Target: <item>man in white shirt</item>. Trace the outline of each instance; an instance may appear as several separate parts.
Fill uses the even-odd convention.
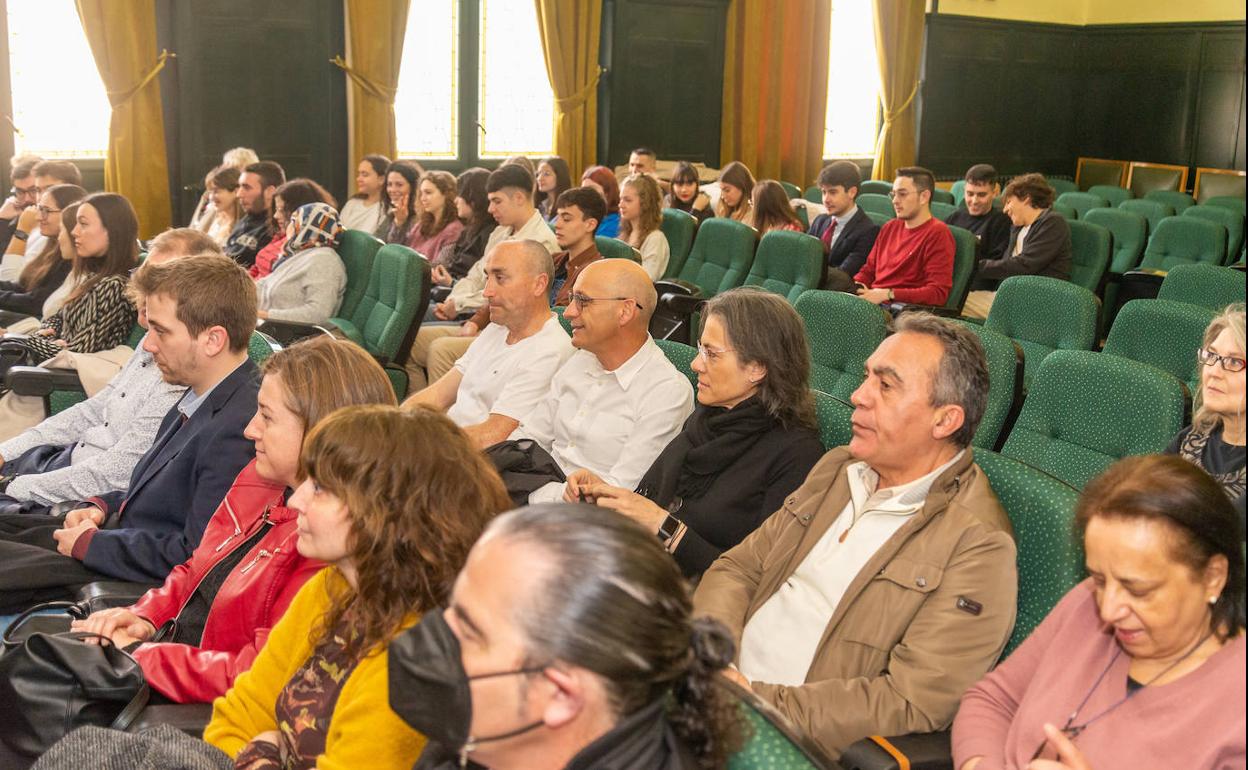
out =
[[[773,705],[834,757],[861,737],[936,731],[950,724],[963,691],[988,671],[1003,649],[1014,623],[1016,603],[1016,555],[1009,521],[968,447],[984,411],[988,386],[987,364],[978,337],[961,325],[923,313],[900,315],[895,332],[869,357],[865,382],[853,395],[853,438],[848,446],[830,451],[776,514],[706,571],[694,597],[696,611],[724,622],[739,640],[737,668],[727,674]]]
[[[492,320],[448,373],[406,401],[405,405],[424,404],[443,410],[482,448],[505,439],[548,392],[551,378],[573,351],[569,337],[546,302],[554,269],[549,251],[533,240],[501,242],[485,256],[487,281],[484,293]]]
[[[649,336],[647,328],[656,302],[656,291],[644,269],[630,260],[606,259],[592,263],[579,274],[564,316],[572,327],[572,345],[578,349],[554,376],[548,396],[525,418],[510,439],[531,438],[548,452],[566,475],[581,468],[591,470],[610,485],[633,489],[663,448],[677,435],[693,407],[693,395],[686,378],[679,373]],[[529,503],[561,501],[566,484],[551,482],[530,493]]]
[[[484,254],[489,254],[497,244],[510,240],[532,240],[542,245],[552,255],[560,250],[554,234],[533,203],[534,179],[525,167],[507,163],[489,174],[486,186],[490,213],[498,223],[488,239]],[[436,342],[439,356],[453,361],[464,354],[479,330],[475,325],[425,323],[417,333],[407,367],[412,391],[423,389],[428,382],[425,370]],[[447,300],[435,306],[434,317],[451,323],[462,313],[474,311],[485,304],[484,291],[486,279],[484,257],[471,267],[465,277],[456,282]]]

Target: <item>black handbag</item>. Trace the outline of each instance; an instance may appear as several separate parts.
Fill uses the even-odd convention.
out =
[[[74,602],[40,604],[24,613],[12,624],[3,637],[5,650],[0,656],[0,740],[13,752],[33,758],[40,755],[71,730],[86,724],[125,730],[148,704],[150,690],[139,664],[129,653],[106,640],[101,644],[88,643],[86,639],[99,635],[82,632],[47,633],[29,628],[37,621],[32,613],[48,609],[68,609]],[[37,616],[54,618],[64,625],[64,616]]]

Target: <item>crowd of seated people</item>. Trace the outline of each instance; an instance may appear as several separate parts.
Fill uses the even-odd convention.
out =
[[[31,225],[48,241],[22,262],[12,290],[36,324],[28,361],[38,363],[64,349],[88,354],[121,344],[137,322],[149,330],[112,381],[92,397],[0,443],[0,613],[13,614],[105,579],[143,584],[124,604],[63,625],[133,654],[159,703],[216,703],[201,740],[176,732],[73,731],[45,754],[39,767],[71,768],[123,746],[169,766],[191,754],[212,767],[556,767],[721,768],[749,736],[735,702],[748,690],[833,759],[863,737],[953,729],[953,753],[958,769],[1111,767],[1125,755],[1133,766],[1241,767],[1244,755],[1244,307],[1221,312],[1195,353],[1201,377],[1191,425],[1174,439],[1171,455],[1125,459],[1084,489],[1076,518],[1088,574],[1010,658],[1000,661],[1019,611],[1015,533],[970,445],[987,405],[988,365],[980,339],[966,325],[913,310],[895,315],[853,395],[852,440],[826,452],[818,434],[804,321],[784,297],[753,287],[725,290],[701,306],[692,386],[647,331],[670,258],[662,207],[734,219],[762,234],[803,229],[783,186],[730,162],[704,190],[687,162],[661,180],[653,151],[637,148],[625,173],[591,165],[578,185],[562,158],[516,159],[455,175],[371,154],[359,162],[356,193],[341,210],[324,187],[251,153],[214,168],[194,227],[164,232],[139,252],[137,217],[123,197],[78,188],[28,167],[0,216],[0,235]],[[817,176],[823,205],[806,230],[825,250],[825,285],[877,304],[944,305],[953,287],[954,225],[976,235],[978,288],[1016,273],[1070,279],[1070,235],[1042,175],[1014,176],[996,210],[997,171],[982,163],[967,170],[964,205],[944,222],[932,215],[933,175],[921,167],[898,168],[891,190],[894,218],[878,227],[857,202],[863,179],[857,163],[835,161]],[[337,251],[348,228],[416,250],[448,293],[419,319],[403,407],[378,361],[354,343],[324,335],[286,345],[258,367],[247,353],[254,332],[273,322],[325,324],[342,302],[347,271]],[[632,246],[636,259],[604,259],[595,236]],[[0,766],[26,767],[35,757],[9,757],[0,724]]]

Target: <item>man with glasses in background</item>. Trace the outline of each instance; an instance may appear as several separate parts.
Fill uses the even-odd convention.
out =
[[[38,159],[32,167],[29,175],[33,177],[33,198],[29,194],[32,188],[24,183],[19,185],[15,178],[11,193],[15,202],[20,191],[25,205],[17,217],[11,239],[5,247],[3,260],[0,264],[0,280],[16,282],[27,264],[41,253],[49,240],[41,231],[38,225],[40,218],[37,212],[40,207],[30,205],[37,202],[47,190],[61,183],[82,187],[82,173],[73,162],[62,160],[46,160]],[[4,209],[0,208],[0,217]]]
[[[858,295],[876,305],[894,302],[938,306],[945,304],[951,290],[955,247],[953,236],[945,224],[932,216],[930,208],[931,197],[935,186],[934,176],[929,170],[919,167],[904,167],[897,170],[891,197],[896,217],[882,226],[865,264],[853,279],[858,285]]]
[[[37,201],[38,196],[34,168],[42,159],[36,156],[15,156],[11,161],[11,187],[9,195],[0,207],[0,253],[6,252],[17,231],[20,215]],[[0,280],[16,280],[3,275],[7,264],[0,267]],[[25,240],[26,236],[24,232],[20,239]]]
[[[633,489],[663,448],[677,435],[693,408],[693,393],[688,380],[670,362],[648,334],[648,325],[658,297],[646,270],[630,260],[610,259],[592,263],[577,276],[564,317],[572,328],[571,344],[577,349],[553,378],[548,395],[522,421],[510,439],[531,439],[548,452],[565,475],[579,469],[589,469],[610,485]],[[567,484],[550,482],[530,493],[529,503],[561,501]]]

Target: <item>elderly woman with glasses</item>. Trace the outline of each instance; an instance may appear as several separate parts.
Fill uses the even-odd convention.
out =
[[[1187,770],[1218,770],[1245,767],[1245,568],[1240,520],[1216,482],[1195,466],[1174,456],[1150,455],[1123,459],[1087,485],[1075,509],[1089,578],[1074,587],[1014,653],[964,695],[952,731],[952,754],[957,770],[1108,770],[1112,768],[1183,768]]]
[[[745,286],[719,294],[704,307],[700,343],[692,367],[697,374],[697,408],[632,491],[605,483],[591,472],[582,469],[569,475],[565,500],[587,500],[617,510],[654,531],[688,577],[698,577],[724,551],[736,545],[783,505],[784,498],[799,486],[824,452],[816,432],[813,398],[808,386],[810,362],[802,320],[782,296]]]
[[[1243,519],[1245,510],[1245,307],[1242,302],[1227,307],[1207,328],[1201,348],[1196,353],[1201,365],[1200,390],[1194,395],[1194,413],[1192,424],[1179,433],[1167,452],[1181,456],[1204,470],[1220,483]]]

